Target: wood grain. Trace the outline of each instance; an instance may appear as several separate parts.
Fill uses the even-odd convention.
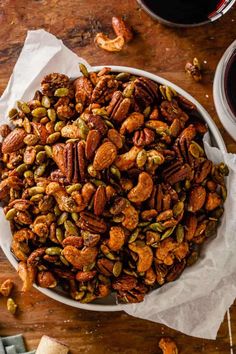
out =
[[[236,38],[236,8],[217,22],[203,27],[188,29],[173,29],[165,27],[154,21],[139,8],[135,0],[106,1],[88,0],[0,0],[0,95],[5,88],[23,44],[27,30],[43,28],[61,38],[68,47],[93,65],[126,65],[150,71],[172,81],[193,95],[208,111],[220,129],[229,151],[236,152],[236,144],[224,130],[215,112],[212,94],[212,84],[217,63],[227,47]],[[0,335],[8,335],[20,332],[24,333],[29,349],[35,348],[43,334],[49,334],[70,344],[72,354],[82,353],[95,354],[115,353],[130,354],[142,353],[151,354],[160,353],[157,342],[162,335],[169,335],[176,339],[182,354],[230,354],[228,326],[226,318],[221,327],[216,341],[203,340],[184,335],[159,324],[137,319],[122,313],[103,313],[83,311],[68,307],[47,298],[35,290],[24,296],[20,293],[20,283],[14,270],[0,250],[0,282],[8,277],[14,280],[17,285],[13,295],[19,305],[18,317],[14,318],[5,310],[6,299],[0,298]],[[99,31],[105,32],[112,37],[111,18],[112,14],[125,16],[135,31],[135,38],[122,52],[114,54],[105,52],[95,47],[94,36]],[[185,62],[196,57],[203,63],[204,77],[202,83],[196,83],[186,76],[184,70]],[[234,346],[232,349],[236,351],[236,305],[231,307],[231,322]]]

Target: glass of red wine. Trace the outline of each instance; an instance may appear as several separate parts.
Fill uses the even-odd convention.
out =
[[[160,22],[166,25],[178,27],[190,27],[197,26],[212,22],[218,19],[228,11],[232,7],[236,0],[137,0],[141,7],[154,18]]]

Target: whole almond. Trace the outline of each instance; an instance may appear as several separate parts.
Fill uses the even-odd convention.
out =
[[[206,197],[206,189],[202,186],[196,186],[191,190],[189,198],[188,211],[193,212],[195,212],[202,208],[204,204]]]
[[[55,162],[61,171],[65,176],[66,173],[66,168],[65,164],[64,157],[65,144],[61,143],[58,143],[58,144],[53,145],[52,150],[52,157]]]
[[[123,144],[122,136],[121,136],[117,130],[113,129],[109,129],[107,134],[108,138],[117,148],[118,149],[122,148]]]
[[[90,130],[89,132],[86,140],[85,151],[86,158],[89,160],[93,158],[95,152],[99,144],[101,139],[101,135],[98,130]]]
[[[94,214],[98,216],[103,214],[101,213],[103,213],[106,202],[106,190],[105,186],[100,185],[97,189],[97,190],[94,197]]]
[[[9,134],[7,136],[3,142],[2,145],[2,153],[9,153],[14,152],[20,149],[24,144],[24,139],[27,134],[24,129],[16,128]]]
[[[116,16],[112,17],[112,23],[113,29],[117,36],[121,36],[124,38],[125,42],[128,42],[132,40],[133,38],[133,33],[129,25],[120,17],[114,17]]]
[[[99,147],[95,155],[95,157],[93,163],[93,167],[97,170],[99,171],[107,168],[113,163],[117,156],[117,150],[114,144],[110,142],[105,142]]]

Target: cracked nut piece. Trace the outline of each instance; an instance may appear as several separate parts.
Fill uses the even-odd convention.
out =
[[[112,52],[117,52],[121,51],[125,43],[124,37],[120,35],[118,36],[114,39],[110,39],[103,33],[98,33],[95,38],[95,44],[99,47],[107,51]]]
[[[9,279],[6,280],[1,284],[0,289],[0,294],[5,297],[8,297],[10,294],[14,285],[14,283]]]
[[[167,338],[162,338],[159,342],[159,346],[160,348],[163,352],[163,354],[178,354],[178,349],[176,344],[171,338],[165,337]]]
[[[186,63],[185,67],[185,71],[197,82],[202,80],[202,78],[200,64],[197,58],[194,58],[193,61],[193,63],[189,62]]]

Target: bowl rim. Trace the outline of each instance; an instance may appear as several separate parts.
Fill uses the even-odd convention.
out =
[[[187,92],[172,82],[157,75],[144,70],[134,68],[125,66],[107,65],[103,65],[101,66],[92,66],[88,68],[89,72],[95,71],[95,72],[99,71],[105,67],[109,67],[112,71],[117,72],[129,72],[134,75],[140,76],[144,76],[160,84],[172,87],[179,93],[191,101],[196,105],[198,110],[202,117],[206,122],[209,128],[210,133],[211,133],[215,140],[216,146],[223,152],[227,152],[226,146],[222,137],[219,130],[213,120],[208,113],[198,101]],[[132,304],[117,304],[107,305],[90,303],[88,304],[83,304],[75,300],[71,299],[59,294],[53,290],[41,288],[34,284],[34,288],[35,288],[45,295],[57,301],[70,306],[73,307],[85,310],[105,312],[113,312],[120,311],[124,310],[124,307],[132,306]],[[13,267],[17,270],[18,263],[11,253],[9,248],[5,247],[5,245],[1,244],[1,237],[0,239],[0,244],[5,255]],[[1,210],[2,214],[4,212]]]

